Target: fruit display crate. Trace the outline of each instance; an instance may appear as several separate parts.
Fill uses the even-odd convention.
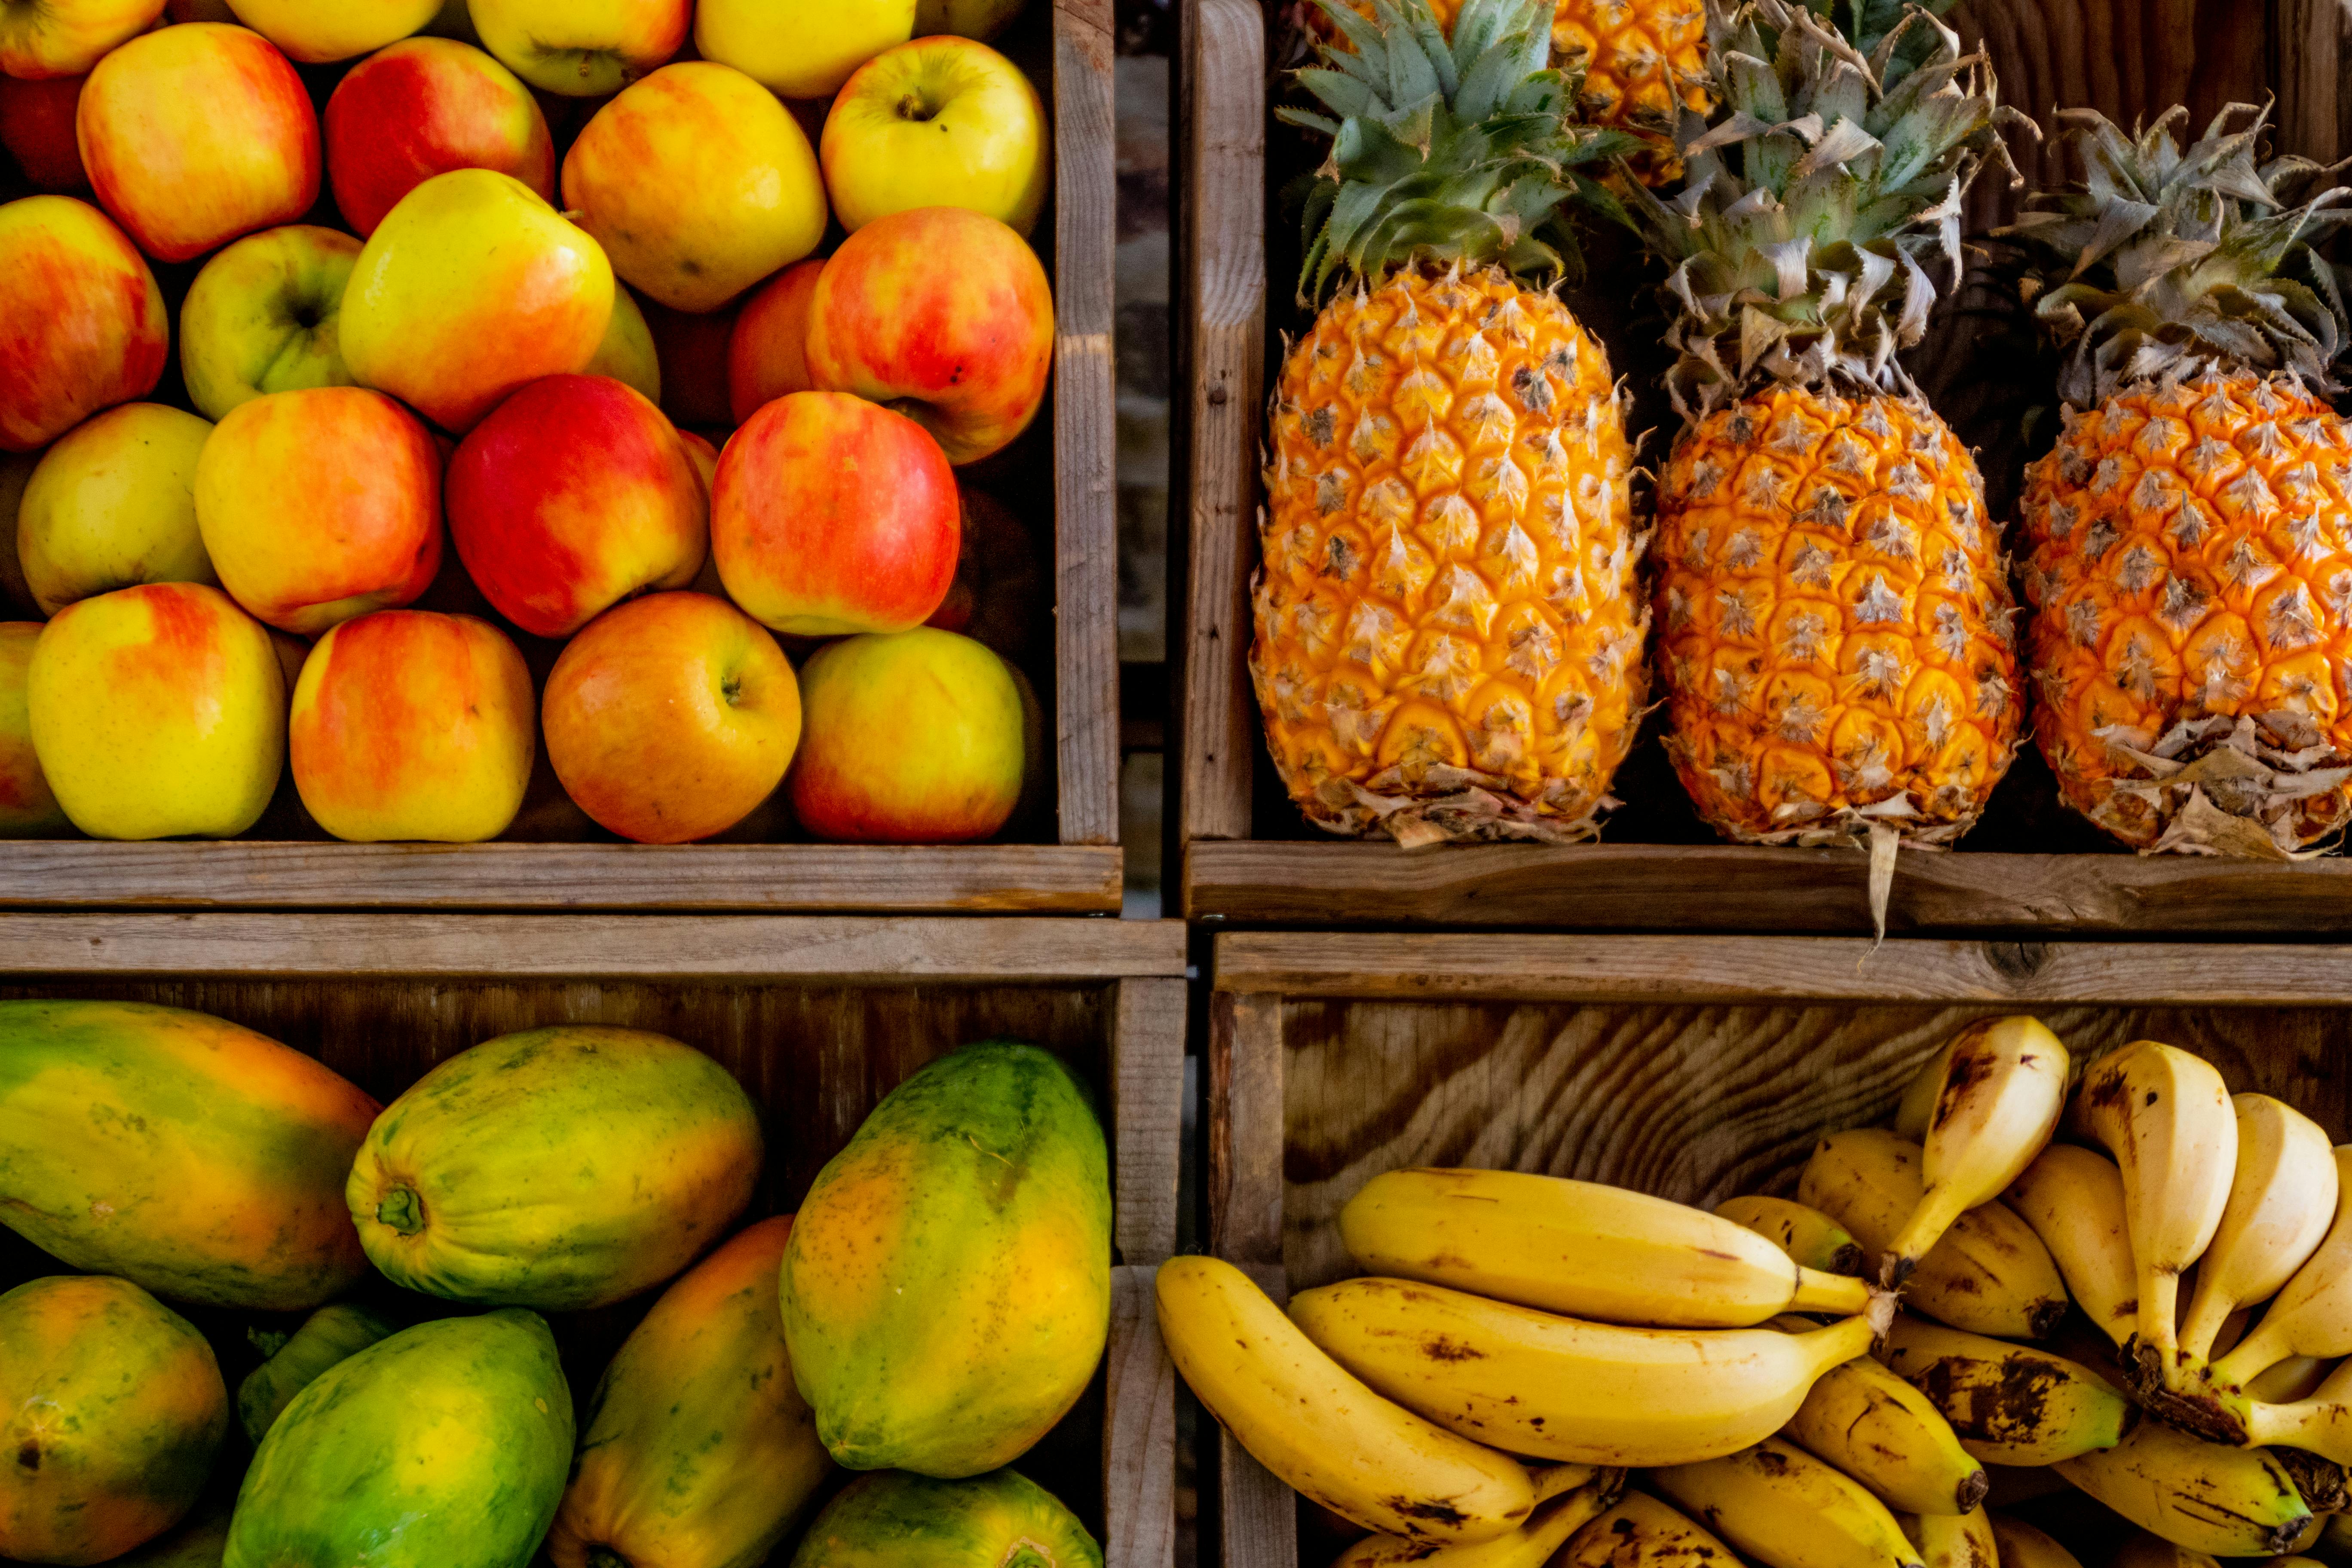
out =
[[[1188,538],[1181,652],[1181,879],[1187,918],[1263,924],[1843,933],[1872,931],[1868,857],[1856,849],[1746,847],[1720,843],[1691,809],[1651,722],[1610,792],[1625,802],[1595,844],[1399,847],[1333,837],[1308,824],[1286,797],[1267,752],[1248,668],[1268,378],[1309,315],[1294,301],[1299,251],[1297,212],[1281,193],[1320,155],[1269,110],[1293,89],[1284,73],[1305,61],[1292,9],[1244,0],[1195,0],[1185,8],[1180,309],[1190,395],[1180,471]],[[2067,809],[2029,739],[1977,828],[1950,850],[1899,854],[1885,917],[1887,931],[1949,935],[2338,934],[2352,930],[2352,861],[2266,862],[2129,853]],[[2184,101],[2199,131],[2224,103],[2274,101],[2275,146],[2327,163],[2352,153],[2352,8],[2336,0],[1963,0],[1948,19],[1995,67],[2005,100],[2049,126],[2053,104],[2095,106],[2124,124]],[[2014,520],[2024,389],[2004,385],[1982,347],[1971,360],[1969,313],[1952,311],[1906,363],[1983,466],[1995,517]],[[1661,319],[1646,300],[1658,270],[1588,225],[1589,280],[1563,296],[1602,341],[1637,401],[1628,431],[1655,430],[1641,458],[1659,463],[1675,416],[1655,391]],[[2009,218],[2012,198],[1989,175],[1972,191],[1967,229],[1979,236]],[[2010,136],[2029,182],[2063,177],[2055,146]]]
[[[2352,967],[2321,948],[2273,945],[1901,941],[1872,952],[1867,940],[1802,937],[1580,937],[1556,934],[1225,932],[1215,937],[1207,1048],[1209,1250],[1242,1268],[1276,1299],[1355,1273],[1337,1233],[1339,1207],[1375,1174],[1409,1166],[1468,1166],[1529,1171],[1617,1184],[1708,1208],[1738,1193],[1790,1194],[1820,1134],[1886,1121],[1917,1069],[1968,1020],[2027,1012],[2049,1024],[2078,1062],[2144,1037],[2179,1046],[2213,1062],[2232,1091],[2275,1095],[2341,1138],[2352,1125]],[[1283,1568],[1337,1556],[1345,1540],[1229,1438],[1204,1424],[1203,1477],[1215,1470],[1223,1568]]]
[[[1052,180],[1045,216],[1032,238],[1054,287],[1055,356],[1048,407],[1031,434],[979,475],[1033,531],[1035,626],[1017,660],[1042,703],[1042,745],[1033,727],[1030,778],[1012,822],[991,841],[928,847],[812,842],[795,834],[779,796],[716,842],[668,847],[629,844],[599,828],[565,797],[541,750],[521,815],[499,842],[344,844],[325,837],[302,812],[288,780],[257,828],[234,840],[120,843],[59,838],[0,843],[0,909],[643,910],[669,911],[1109,913],[1121,907],[1113,362],[1114,29],[1110,0],[1036,0],[999,43],[1038,87],[1052,124]],[[456,607],[484,615],[469,586]],[[552,645],[531,655],[542,682]],[[442,607],[439,585],[418,607]]]
[[[439,1061],[505,1032],[561,1023],[651,1028],[708,1051],[739,1079],[761,1110],[769,1158],[747,1219],[790,1210],[883,1096],[925,1063],[973,1041],[1003,1037],[1030,1041],[1059,1054],[1090,1085],[1110,1136],[1114,1203],[1112,1322],[1107,1356],[1085,1398],[1020,1464],[1024,1473],[1066,1500],[1101,1542],[1110,1568],[1171,1568],[1174,1546],[1174,1385],[1150,1309],[1151,1273],[1175,1246],[1186,998],[1184,934],[1175,922],[744,916],[116,914],[0,914],[0,998],[93,998],[163,1004],[218,1015],[313,1055],[386,1103]],[[659,1292],[555,1321],[582,1408],[603,1364]],[[43,1266],[11,1237],[11,1275]]]

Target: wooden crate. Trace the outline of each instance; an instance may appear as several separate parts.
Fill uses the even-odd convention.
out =
[[[1183,306],[1190,400],[1183,444],[1188,548],[1180,824],[1184,913],[1240,923],[1843,932],[1870,930],[1865,858],[1858,851],[1720,845],[1692,813],[1653,735],[1637,747],[1614,792],[1629,801],[1600,846],[1461,847],[1403,851],[1390,843],[1338,840],[1307,826],[1273,775],[1247,672],[1266,370],[1307,317],[1295,304],[1296,220],[1268,192],[1309,166],[1297,132],[1267,123],[1269,78],[1288,63],[1282,5],[1253,0],[1187,0],[1185,31]],[[2186,101],[2199,126],[2223,103],[2276,98],[2277,144],[2327,161],[2352,153],[2352,0],[1963,0],[1951,20],[1992,58],[2007,100],[2047,121],[2052,104],[2091,104],[2125,121]],[[1982,825],[1953,852],[1902,854],[1886,917],[1889,930],[1954,934],[2342,932],[2352,929],[2352,863],[2276,865],[2130,856],[2064,810],[2029,743]],[[1914,360],[1934,399],[1982,456],[1998,516],[2017,473],[2016,408],[1986,394],[2000,379],[1963,354],[1968,321],[1945,320]],[[1602,287],[1573,291],[1571,301],[1644,395],[1634,426],[1672,426],[1654,392],[1655,328],[1629,325],[1625,279],[1639,264],[1599,236],[1594,252]],[[2005,220],[2009,193],[1980,180],[1969,219],[1975,233]],[[2013,136],[2029,177],[2056,179],[2056,156]]]
[[[734,1072],[763,1110],[769,1161],[751,1215],[790,1210],[882,1096],[923,1063],[971,1041],[1003,1037],[1029,1040],[1062,1054],[1093,1086],[1112,1140],[1116,1206],[1113,1330],[1104,1366],[1085,1401],[1021,1464],[1025,1473],[1065,1498],[1103,1542],[1109,1568],[1173,1568],[1174,1378],[1157,1340],[1150,1275],[1175,1247],[1186,999],[1184,932],[1175,922],[793,917],[0,914],[0,997],[100,997],[186,1006],[228,1017],[315,1055],[386,1102],[439,1060],[503,1032],[559,1022],[651,1027],[705,1049]],[[654,1297],[555,1321],[582,1395]]]
[[[1052,107],[1055,187],[1047,223],[1033,237],[1054,276],[1057,332],[1047,441],[1024,442],[1001,460],[1007,493],[1052,498],[1052,658],[1040,657],[1033,676],[1048,706],[1045,786],[998,843],[932,847],[739,842],[662,848],[622,843],[596,829],[563,798],[542,756],[526,817],[547,806],[546,821],[519,823],[510,838],[597,840],[475,845],[343,845],[326,838],[290,808],[291,783],[255,834],[234,841],[120,845],[75,839],[0,844],[0,908],[503,909],[933,912],[1113,912],[1121,907],[1113,360],[1114,137],[1111,0],[1054,0],[1034,5],[1001,46],[1037,79]],[[541,679],[552,650],[524,638]]]
[[[1886,944],[1837,938],[1627,937],[1463,933],[1301,935],[1234,932],[1216,937],[1208,1060],[1210,1246],[1278,1297],[1354,1273],[1335,1231],[1338,1208],[1373,1174],[1420,1163],[1520,1169],[1616,1184],[1710,1207],[1735,1193],[1789,1192],[1819,1134],[1885,1120],[1916,1068],[1963,1022],[1988,1014],[2030,1011],[2042,1017],[2081,1058],[2146,1036],[2182,1046],[2212,1059],[2234,1091],[2260,1090],[2293,1102],[2340,1138],[2352,1131],[2352,965],[2325,948],[2252,945],[1976,943],[1923,939]],[[1303,1546],[1293,1495],[1225,1436],[1216,1442],[1223,1568],[1287,1568],[1340,1543],[1311,1537]]]

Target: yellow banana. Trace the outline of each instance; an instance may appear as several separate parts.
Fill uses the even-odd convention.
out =
[[[1863,1249],[1853,1237],[1821,1211],[1791,1200],[1760,1195],[1748,1195],[1731,1198],[1717,1207],[1716,1214],[1768,1238],[1801,1266],[1825,1273],[1859,1276],[1867,1263]]]
[[[2182,1545],[2224,1556],[2264,1556],[2294,1550],[2315,1517],[2289,1475],[2265,1450],[2221,1447],[2156,1420],[2142,1420],[2119,1445],[2062,1462],[2056,1468],[2070,1482],[2136,1525]]]
[[[2352,1465],[2352,1360],[2343,1363],[2306,1398],[2286,1402],[2252,1401],[2242,1406],[2247,1444],[2263,1447],[2285,1446],[2315,1454],[2340,1465]]]
[[[1950,1425],[1967,1453],[1986,1463],[2027,1467],[2052,1464],[2120,1442],[2133,1417],[2129,1400],[2089,1367],[2036,1347],[2011,1344],[1900,1314],[1879,1354],[1887,1368],[1929,1398]]]
[[[2221,1568],[2216,1558],[2210,1553],[2179,1546],[2155,1534],[2141,1531],[2126,1541],[2114,1558],[2112,1568]]]
[[[2177,1391],[2186,1383],[2177,1352],[2177,1301],[2180,1276],[2209,1247],[2221,1223],[2236,1163],[2237,1120],[2226,1087],[2210,1062],[2177,1047],[2142,1039],[2089,1064],[2074,1107],[2070,1127],[2105,1146],[2118,1164],[2126,1190],[2127,1224],[2137,1276],[2135,1354],[2161,1387]]]
[[[2054,1540],[2034,1526],[2000,1515],[1988,1515],[1999,1555],[2000,1568],[2083,1568],[2078,1559]]]
[[[1578,1321],[1434,1286],[1374,1276],[1301,1292],[1291,1303],[1291,1318],[1310,1341],[1380,1394],[1461,1435],[1518,1454],[1570,1462],[1640,1467],[1689,1462],[1731,1453],[1781,1427],[1821,1373],[1866,1352],[1874,1336],[1867,1320],[1854,1317],[1798,1336],[1768,1330],[1649,1330]]]
[[[2326,1545],[2334,1549],[2338,1555],[2352,1556],[2352,1514],[2338,1513],[2326,1519],[2321,1535],[2312,1544]]]
[[[2262,1372],[2294,1354],[2335,1357],[2352,1354],[2352,1204],[2341,1201],[2346,1187],[2352,1186],[2352,1144],[2331,1151],[2338,1179],[2339,1200],[2332,1224],[2322,1242],[2281,1289],[2251,1333],[2225,1354],[2212,1361],[2206,1381],[2224,1395],[2242,1389]]]
[[[1370,1274],[1423,1281],[1591,1321],[1658,1327],[1739,1328],[1791,1310],[1852,1317],[1870,1310],[1871,1290],[1861,1279],[1805,1269],[1765,1238],[1738,1225],[1682,1204],[1599,1184],[1508,1171],[1406,1169],[1376,1175],[1348,1202],[1339,1216],[1341,1238],[1357,1263]]]
[[[2069,1053],[2047,1027],[2029,1016],[1979,1020],[1962,1030],[1942,1051],[1936,1071],[1937,1090],[1923,1133],[1922,1194],[1881,1258],[1881,1284],[1899,1285],[1962,1214],[1998,1197],[2048,1143],[2064,1109],[2070,1071]]]
[[[1643,1493],[1630,1493],[1573,1536],[1554,1568],[1740,1568],[1728,1548],[1705,1530],[1659,1500]]]
[[[2249,1383],[2245,1391],[2251,1399],[2260,1403],[2292,1404],[2310,1398],[2337,1366],[2345,1363],[2317,1357],[2293,1356],[2273,1364]]]
[[[1409,1563],[1429,1568],[1543,1568],[1573,1535],[1609,1508],[1623,1487],[1622,1471],[1603,1468],[1584,1483],[1540,1505],[1520,1528],[1490,1541],[1434,1546],[1398,1536],[1375,1535],[1356,1542],[1336,1559],[1332,1568],[1399,1568]]]
[[[1657,1469],[1649,1479],[1670,1500],[1763,1568],[1925,1568],[1922,1560],[1890,1511],[1861,1485],[1785,1441],[1768,1439],[1749,1448],[1709,1462]]]
[[[2022,1220],[1995,1200],[1964,1213],[1915,1268],[1906,1286],[1906,1305],[1952,1325],[1979,1333],[2029,1339],[2044,1337],[2065,1314],[2067,1300],[2063,1279],[2046,1247]],[[1799,1200],[1825,1212],[1874,1254],[1885,1255],[1922,1196],[1921,1149],[1882,1130],[1860,1129],[1823,1137],[1800,1177]]]
[[[2190,1363],[2205,1362],[2225,1321],[2237,1309],[2267,1300],[2283,1288],[2321,1244],[2336,1213],[2339,1178],[2327,1135],[2317,1124],[2281,1100],[2260,1094],[2239,1094],[2232,1099],[2238,1135],[2235,1168],[2229,1196],[2212,1241],[2199,1261],[2195,1289],[2179,1333],[2179,1352]]]
[[[1528,1519],[1535,1500],[1524,1466],[1424,1420],[1381,1397],[1315,1347],[1243,1272],[1221,1260],[1187,1255],[1161,1264],[1156,1290],[1159,1327],[1173,1364],[1203,1405],[1262,1466],[1312,1500],[1368,1530],[1428,1542],[1453,1543],[1489,1540],[1508,1533]]]
[[[1896,1511],[1921,1514],[1962,1514],[1980,1505],[1990,1481],[1983,1465],[1964,1449],[1951,1426],[1927,1397],[1877,1362],[1863,1356],[1823,1373],[1780,1435],[1861,1482]],[[1773,1321],[1785,1331],[1801,1332],[1816,1327],[1807,1320],[1785,1317]]]
[[[1897,1518],[1906,1538],[1918,1551],[1927,1568],[2000,1568],[1999,1550],[1989,1518],[1981,1507],[1961,1515],[1898,1513]]]
[[[2137,1327],[2137,1281],[2128,1231],[2126,1194],[2121,1173],[2114,1163],[2094,1150],[2055,1142],[2043,1150],[2010,1187],[2003,1201],[2028,1224],[2049,1250],[2073,1299],[2089,1319],[2119,1347],[2128,1342]]]

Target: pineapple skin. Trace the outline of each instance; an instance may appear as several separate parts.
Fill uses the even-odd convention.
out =
[[[1328,306],[1285,359],[1274,397],[1250,665],[1272,756],[1291,796],[1309,820],[1339,835],[1385,831],[1403,843],[1495,837],[1567,843],[1591,837],[1612,775],[1631,747],[1646,697],[1645,613],[1636,584],[1628,440],[1604,349],[1553,296],[1520,287],[1497,268],[1438,275],[1410,268]]]
[[[2352,784],[2326,779],[2352,761],[2352,426],[2293,380],[2241,374],[2123,387],[2087,414],[2068,409],[2058,445],[2028,470],[2023,512],[2030,554],[2023,582],[2035,612],[2027,644],[2036,688],[2035,737],[2068,802],[2127,846],[2281,855],[2340,829],[2352,805]],[[2210,751],[2231,753],[2179,774],[2113,750],[2108,742],[2189,764]]]
[[[1713,410],[1685,432],[1660,479],[1655,565],[1659,660],[1670,710],[1666,748],[1700,816],[1727,839],[1755,843],[1846,843],[1880,822],[1917,844],[1948,843],[1970,827],[2013,758],[2023,718],[2007,567],[1973,458],[1924,401],[1881,395],[1845,398],[1784,384]]]

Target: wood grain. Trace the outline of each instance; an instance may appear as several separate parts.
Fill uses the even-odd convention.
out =
[[[1154,1266],[1123,1266],[1113,1269],[1112,1320],[1107,1359],[1107,1409],[1103,1447],[1106,1568],[1175,1568],[1175,1374],[1159,1334],[1153,1292]]]
[[[1153,1267],[1173,1254],[1177,1239],[1188,986],[1183,979],[1124,979],[1117,984],[1112,1037],[1112,1074],[1119,1139],[1115,1241],[1123,1264]]]
[[[2352,155],[2352,89],[2346,80],[2352,73],[2352,0],[2273,0],[2272,71],[2279,94],[2279,145],[2326,164]]]
[[[1244,1266],[1272,1266],[1280,1259],[1284,1098],[1281,999],[1276,995],[1238,994],[1221,988],[1212,999],[1208,1067],[1209,1094],[1216,1113],[1211,1128],[1209,1183],[1212,1223],[1211,1249],[1215,1256]]]

